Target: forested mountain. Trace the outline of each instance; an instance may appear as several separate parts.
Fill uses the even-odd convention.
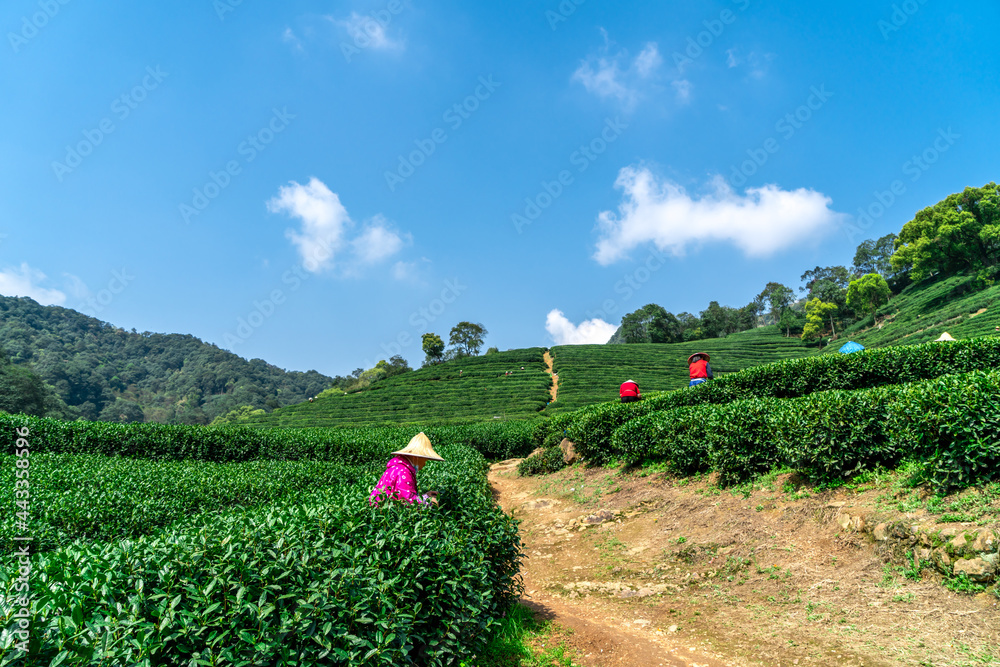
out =
[[[29,371],[40,377],[49,388],[45,413],[63,418],[130,422],[143,420],[167,423],[206,424],[217,416],[241,406],[270,409],[301,402],[331,386],[333,379],[317,372],[288,372],[259,359],[247,360],[190,335],[129,332],[70,309],[40,305],[32,299],[0,296],[0,348],[14,365],[5,372],[5,386],[32,386]]]

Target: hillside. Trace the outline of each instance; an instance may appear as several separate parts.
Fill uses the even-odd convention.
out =
[[[254,420],[254,424],[284,427],[332,426],[339,425],[389,423],[397,424],[523,418],[535,416],[546,407],[551,380],[543,360],[543,348],[529,348],[460,359],[431,366],[376,382],[367,390],[337,396],[325,397],[276,410]]]
[[[909,286],[877,311],[878,326],[869,317],[847,330],[830,348],[836,349],[843,340],[854,340],[867,347],[915,344],[933,340],[946,331],[957,339],[1000,334],[1000,284],[983,289],[975,286],[973,276],[958,275],[942,279],[925,281]]]
[[[696,352],[707,352],[711,357],[712,368],[716,375],[733,372],[749,367],[781,360],[811,355],[815,352],[796,337],[787,338],[773,325],[718,338],[682,343],[660,344],[584,345],[565,345],[552,348],[555,372],[559,375],[559,398],[547,412],[563,412],[594,403],[616,400],[620,383],[633,379],[644,393],[684,388],[689,384],[687,357]]]
[[[330,386],[333,379],[317,372],[288,372],[258,359],[249,361],[190,335],[129,332],[67,308],[41,305],[31,299],[0,296],[0,347],[17,367],[27,368],[42,378],[69,408],[65,418],[114,421],[152,421],[166,423],[208,424],[213,418],[244,404],[267,409],[298,403]]]

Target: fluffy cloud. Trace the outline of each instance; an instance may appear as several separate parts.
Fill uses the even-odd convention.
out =
[[[763,257],[798,244],[813,241],[847,220],[849,216],[831,210],[832,199],[811,189],[783,190],[774,185],[746,189],[744,196],[736,193],[720,175],[709,181],[708,191],[700,197],[692,196],[680,185],[669,180],[658,180],[648,169],[630,166],[620,170],[615,186],[624,192],[617,214],[607,210],[598,215],[599,238],[594,257],[600,264],[607,265],[625,257],[630,250],[644,243],[652,242],[662,251],[668,251],[677,256],[683,255],[689,245],[707,242],[730,242],[751,257]]]
[[[31,268],[27,263],[23,263],[17,268],[8,267],[0,272],[0,293],[7,296],[30,297],[42,305],[63,305],[66,300],[66,294],[60,290],[41,287],[39,283],[43,283],[46,279],[46,275],[42,272]]]
[[[648,43],[635,59],[629,62],[627,52],[610,53],[611,46],[606,33],[602,30],[605,40],[604,46],[597,55],[590,56],[582,62],[572,76],[572,80],[582,83],[588,92],[592,93],[603,99],[615,99],[628,111],[638,103],[647,80],[652,79],[659,69],[662,61],[656,42]]]
[[[557,345],[574,344],[603,344],[607,342],[617,329],[617,326],[598,318],[584,321],[577,325],[568,320],[560,310],[554,309],[548,313],[546,320],[546,329]]]
[[[375,216],[372,221],[352,243],[355,255],[364,264],[376,263],[397,253],[404,246],[404,239],[396,232],[388,227],[382,216]]]
[[[333,268],[341,251],[351,251],[348,257],[349,263],[374,264],[397,253],[404,246],[404,238],[390,228],[382,216],[375,216],[354,239],[347,239],[348,232],[354,225],[346,209],[341,203],[337,194],[316,178],[311,178],[306,186],[293,181],[287,186],[281,187],[277,196],[266,203],[269,212],[286,214],[301,221],[301,229],[286,229],[286,236],[297,249],[306,270],[316,273]]]

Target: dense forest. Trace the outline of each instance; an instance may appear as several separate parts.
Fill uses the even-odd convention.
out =
[[[914,281],[960,274],[973,275],[980,287],[992,285],[1000,274],[1000,190],[992,181],[981,188],[970,187],[918,212],[897,234],[889,234],[876,240],[866,240],[857,247],[852,266],[818,266],[802,273],[798,299],[795,288],[776,282],[769,282],[750,303],[739,308],[722,306],[715,300],[697,315],[685,312],[675,315],[658,304],[649,304],[625,316],[608,343],[676,343],[724,336],[765,324],[778,324],[788,335],[799,335],[807,342],[823,345],[833,339],[847,326],[874,317],[878,307]]]
[[[306,400],[331,386],[334,379],[317,372],[288,372],[258,359],[248,360],[189,335],[129,332],[70,309],[40,305],[32,299],[0,296],[0,409],[67,418],[123,422],[150,421],[165,423],[204,424],[242,405],[268,410]]]

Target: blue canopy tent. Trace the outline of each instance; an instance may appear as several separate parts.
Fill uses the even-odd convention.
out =
[[[858,343],[851,341],[849,341],[839,348],[839,353],[847,354],[857,352],[866,349]]]

